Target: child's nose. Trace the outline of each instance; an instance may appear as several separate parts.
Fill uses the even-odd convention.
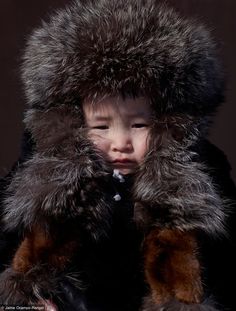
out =
[[[113,138],[111,147],[112,151],[129,152],[133,150],[132,140],[130,136],[127,132],[124,132],[120,133],[116,133]]]

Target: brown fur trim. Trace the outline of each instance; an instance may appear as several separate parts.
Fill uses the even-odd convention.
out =
[[[15,256],[14,256],[12,265],[14,270],[18,272],[24,273],[28,271],[36,265],[40,263],[45,263],[59,270],[65,269],[67,265],[75,251],[78,246],[78,241],[76,241],[69,236],[69,238],[62,238],[58,231],[57,234],[50,235],[38,226],[36,226],[32,231],[28,233],[16,252]]]
[[[200,266],[196,255],[197,249],[197,245],[193,234],[175,230],[163,229],[165,230],[153,229],[145,240],[145,270],[146,278],[151,288],[153,300],[158,304],[162,304],[173,298],[186,303],[200,303],[202,296],[202,283],[201,285]]]

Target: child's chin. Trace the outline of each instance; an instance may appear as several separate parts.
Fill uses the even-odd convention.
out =
[[[125,175],[131,174],[134,173],[134,168],[114,168],[118,170],[120,174]]]

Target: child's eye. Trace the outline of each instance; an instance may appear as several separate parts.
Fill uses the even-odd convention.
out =
[[[108,126],[106,125],[101,125],[97,126],[93,126],[92,129],[95,129],[104,130],[108,129]]]
[[[148,126],[148,124],[144,123],[135,123],[137,124],[133,124],[132,127],[133,128],[143,128]]]

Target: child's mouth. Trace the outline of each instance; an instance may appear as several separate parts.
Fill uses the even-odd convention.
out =
[[[114,166],[118,166],[123,167],[132,166],[136,164],[135,161],[133,161],[129,159],[117,159],[112,162]]]

